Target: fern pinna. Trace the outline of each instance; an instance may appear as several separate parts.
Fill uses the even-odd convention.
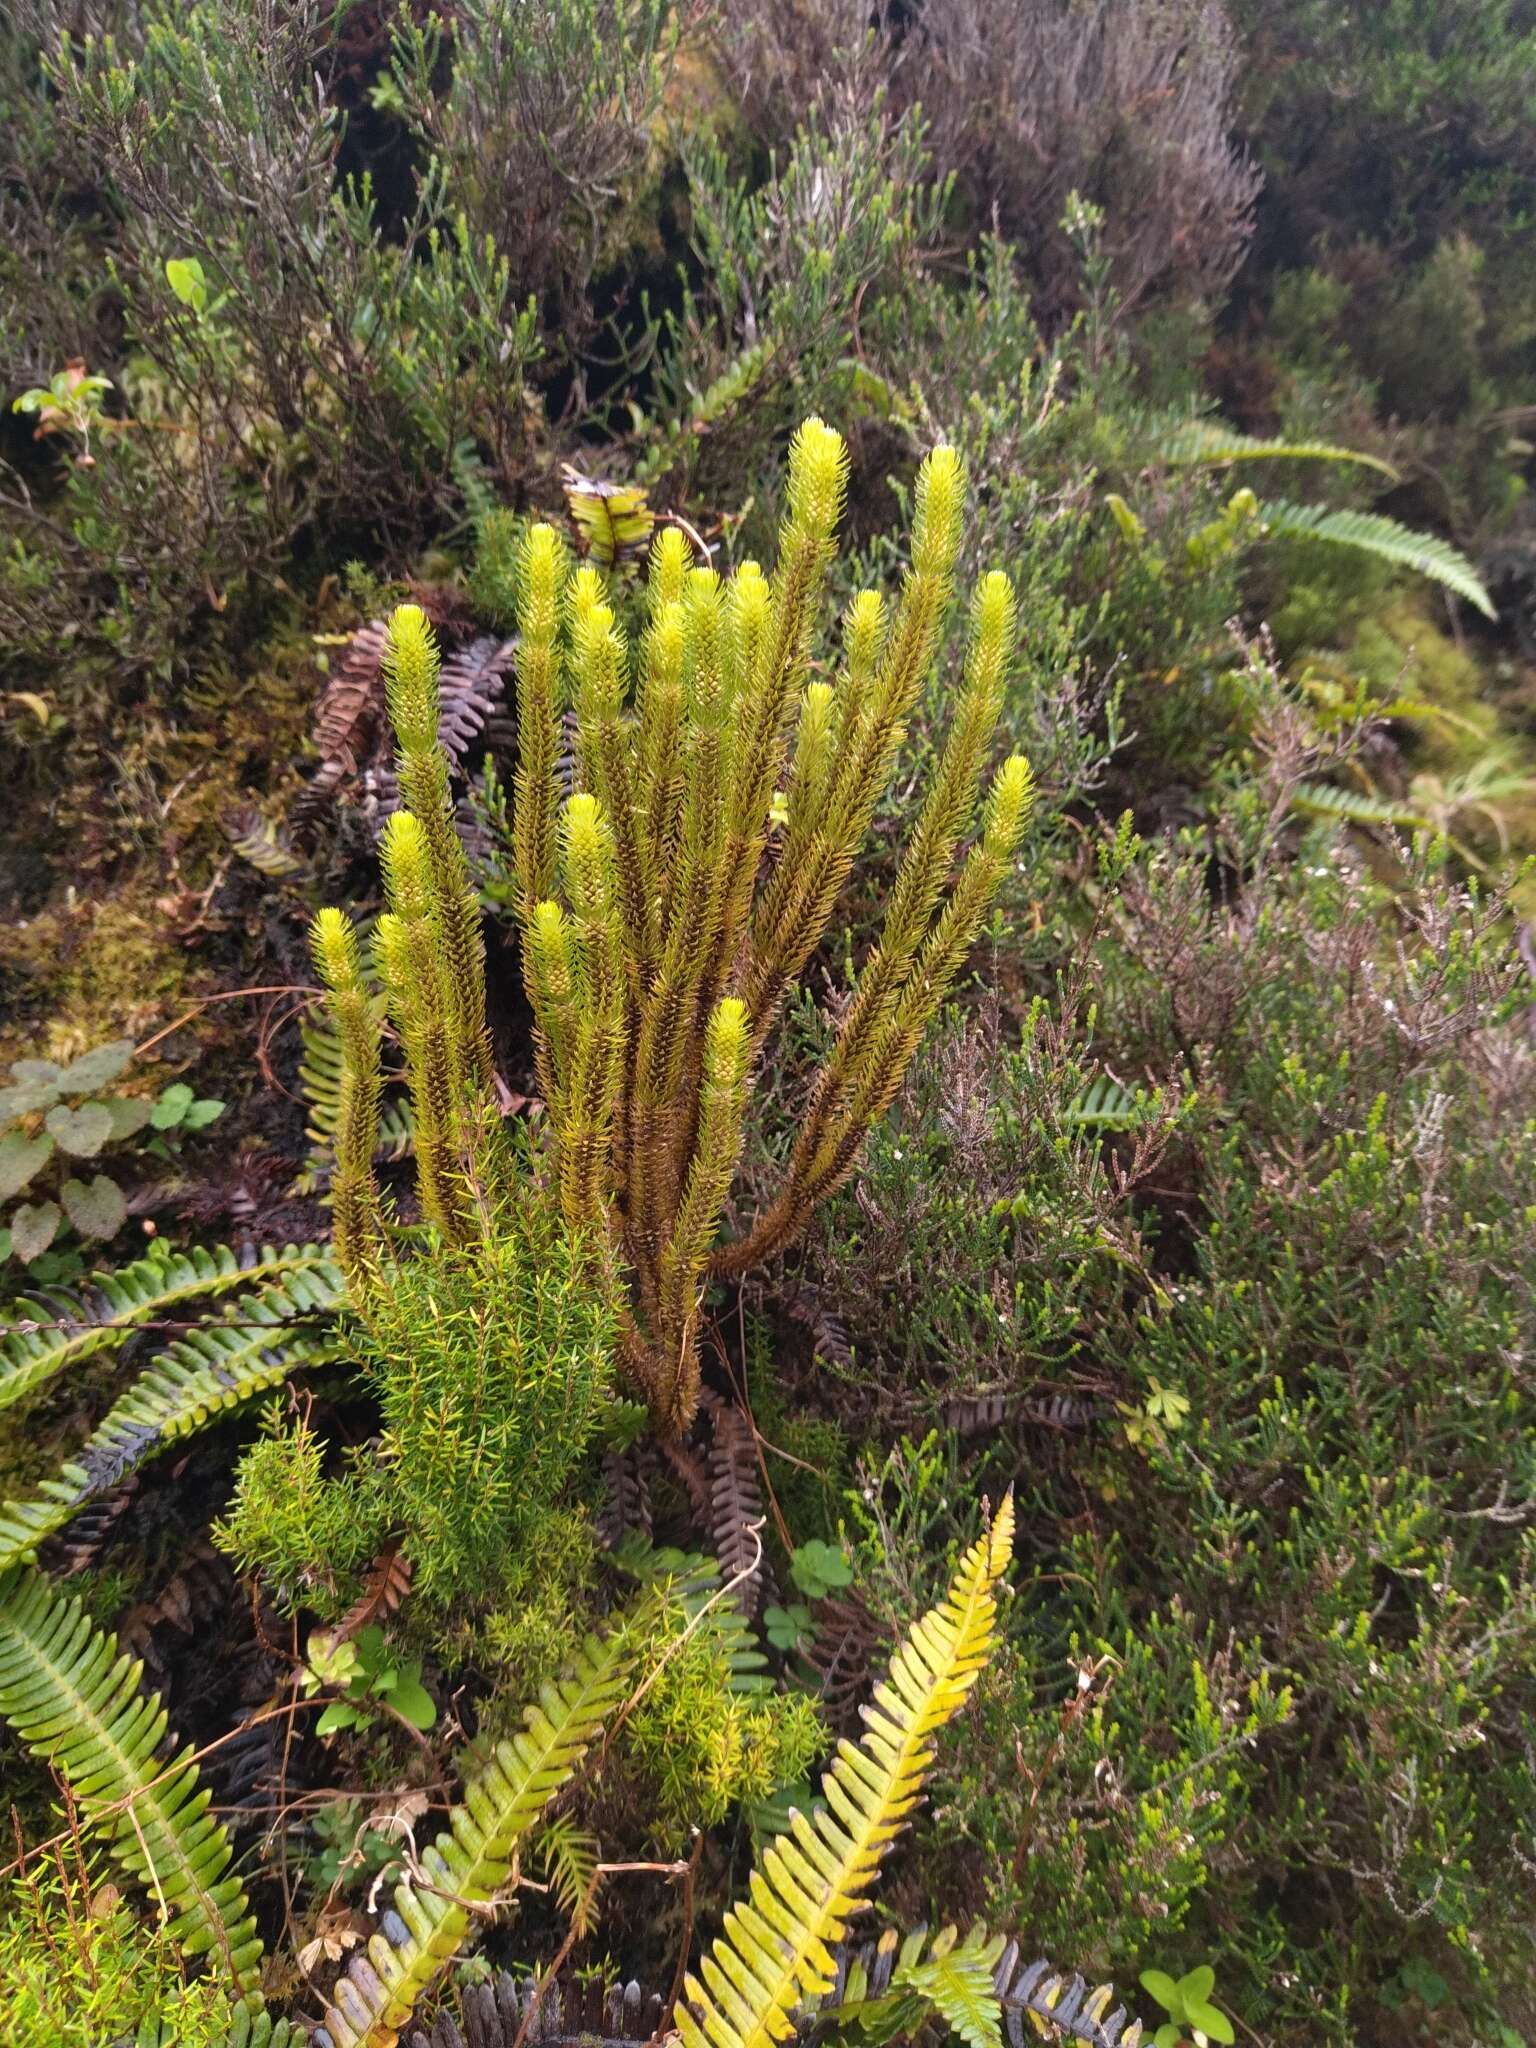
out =
[[[156,1899],[174,1940],[188,1957],[208,1955],[242,1993],[255,1990],[263,1950],[241,1881],[229,1871],[233,1853],[226,1832],[208,1813],[209,1798],[190,1748],[162,1762],[160,1758],[168,1718],[156,1695],[140,1692],[140,1664],[118,1653],[116,1638],[96,1629],[77,1599],[61,1595],[44,1579],[23,1566],[0,1574],[0,1712],[29,1750],[60,1772],[86,1825],[104,1835],[115,1858]]]
[[[1024,1965],[1019,1942],[974,1926],[962,1938],[952,1926],[933,1933],[921,1927],[907,1931],[887,1930],[877,1942],[839,1951],[834,1985],[815,2015],[817,2040],[824,2043],[856,2042],[859,2048],[877,2048],[915,2034],[931,2010],[970,2048],[1022,2048],[1026,2040],[1072,2040],[1090,2048],[1139,2048],[1144,2029],[1117,2001],[1110,1983],[1091,1989],[1080,1975],[1062,1973],[1042,1958]]]
[[[865,1900],[886,1849],[913,1808],[934,1755],[932,1737],[960,1708],[993,1649],[997,1585],[1011,1556],[1014,1522],[1011,1496],[1002,1502],[991,1528],[967,1553],[945,1600],[919,1621],[894,1657],[887,1681],[877,1688],[860,1744],[842,1741],[821,1785],[825,1803],[810,1816],[795,1812],[788,1831],[765,1852],[751,1878],[749,1896],[726,1915],[722,1934],[689,1977],[673,2018],[685,2048],[767,2048],[794,2035],[796,2009],[821,1999],[836,1981],[832,1950]]]

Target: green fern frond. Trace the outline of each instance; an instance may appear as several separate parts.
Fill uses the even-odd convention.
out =
[[[1434,829],[1431,821],[1423,814],[1397,801],[1329,785],[1300,782],[1291,791],[1290,808],[1300,814],[1329,820],[1338,823],[1409,831]]]
[[[701,1961],[699,1976],[689,1975],[673,2019],[686,2048],[766,2048],[793,2035],[795,2008],[824,1995],[836,1978],[831,1950],[862,1903],[886,1849],[915,1804],[934,1755],[931,1737],[959,1710],[994,1646],[995,1589],[1012,1551],[1013,1508],[1005,1498],[991,1530],[968,1551],[946,1599],[918,1622],[893,1660],[888,1681],[877,1688],[860,1746],[843,1741],[821,1785],[827,1805],[793,1817],[789,1831],[767,1849],[750,1878],[750,1899],[726,1915],[722,1934]]]
[[[595,1926],[597,1872],[600,1850],[596,1837],[579,1827],[571,1814],[560,1814],[541,1830],[536,1847],[555,1900],[578,1938],[584,1938]]]
[[[1383,515],[1357,510],[1333,510],[1320,506],[1301,506],[1285,501],[1262,502],[1259,515],[1269,534],[1354,548],[1383,561],[1435,580],[1470,602],[1490,619],[1497,616],[1487,591],[1471,562],[1454,546],[1439,537],[1416,532]]]
[[[201,1786],[191,1748],[164,1763],[159,1756],[168,1718],[156,1695],[139,1691],[140,1663],[118,1654],[116,1638],[97,1630],[77,1600],[60,1595],[46,1579],[24,1568],[0,1575],[0,1713],[27,1748],[62,1774],[87,1824],[103,1833],[114,1856],[157,1899],[173,1939],[188,1956],[215,1955],[240,1991],[255,1987],[263,1949],[240,1880],[228,1872],[233,1851],[223,1828],[206,1812],[211,1794]]]
[[[963,1942],[956,1943],[954,1929],[948,1929],[931,1944],[927,1958],[899,1966],[896,1978],[897,1987],[916,1993],[937,2012],[952,2032],[972,2048],[1001,2048],[1001,2007],[992,1975],[1004,1945],[1001,1937],[988,1938],[982,1928],[971,1929]]]
[[[1172,466],[1218,466],[1237,461],[1266,460],[1313,460],[1334,463],[1349,463],[1368,467],[1397,482],[1399,475],[1392,465],[1377,457],[1335,444],[1250,437],[1219,422],[1191,419],[1157,439],[1154,449],[1156,458]]]
[[[654,1549],[638,1532],[628,1532],[614,1550],[614,1561],[643,1584],[662,1592],[680,1608],[687,1621],[707,1628],[726,1666],[728,1691],[743,1696],[758,1696],[776,1690],[766,1655],[742,1606],[724,1590],[719,1561],[699,1554]]]
[[[9,1330],[0,1346],[0,1409],[5,1408],[62,1371],[120,1343],[137,1328],[170,1315],[192,1301],[214,1297],[255,1280],[277,1280],[330,1265],[328,1252],[317,1244],[264,1249],[245,1259],[226,1246],[181,1252],[159,1251],[114,1272],[98,1272],[80,1296],[56,1292],[15,1302],[8,1317]]]
[[[1109,1983],[1090,1990],[1082,1976],[1064,1974],[1043,1958],[1020,1968],[1020,1945],[977,1925],[958,1940],[953,1926],[931,1936],[924,1926],[904,1934],[889,1929],[876,1944],[839,1952],[834,1990],[814,2014],[818,2039],[870,2048],[913,2035],[930,2008],[974,2048],[992,2048],[1001,2018],[1010,2042],[1021,2045],[1026,2017],[1036,2038],[1081,2043],[1084,2048],[1141,2048],[1142,2022],[1130,2017]]]
[[[337,1983],[324,2022],[336,2048],[391,2048],[422,1995],[446,1968],[479,1922],[474,1908],[491,1904],[512,1873],[518,1849],[551,1799],[568,1782],[625,1692],[633,1655],[626,1633],[617,1632],[602,1641],[590,1637],[565,1678],[544,1687],[539,1703],[527,1709],[524,1730],[498,1745],[490,1762],[466,1784],[463,1802],[449,1813],[449,1827],[419,1859],[425,1883],[407,1880],[395,1889],[395,1908],[409,1933],[396,1945],[377,1933]]]
[[[294,1372],[327,1363],[338,1354],[333,1344],[273,1332],[292,1316],[326,1314],[340,1305],[343,1289],[339,1268],[327,1262],[290,1274],[286,1280],[232,1305],[227,1320],[201,1326],[162,1351],[113,1405],[77,1455],[39,1486],[39,1498],[6,1502],[0,1509],[0,1569],[34,1555],[40,1542],[69,1520],[86,1501],[120,1484],[127,1474],[224,1412],[273,1387]]]
[[[302,2022],[277,2017],[251,2001],[235,2007],[229,2031],[223,2038],[220,2048],[306,2048],[307,2034]],[[158,2016],[141,2021],[130,2042],[125,2038],[113,2048],[183,2048],[186,2037],[183,2025],[178,2016]]]
[[[1068,1126],[1113,1130],[1130,1130],[1145,1121],[1145,1105],[1137,1095],[1106,1075],[1100,1075],[1076,1096],[1064,1111],[1063,1120]]]

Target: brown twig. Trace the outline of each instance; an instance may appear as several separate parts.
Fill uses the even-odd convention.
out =
[[[194,1005],[152,1037],[135,1047],[134,1057],[139,1059],[168,1037],[196,1018],[202,1008],[220,1002],[266,995],[302,995],[316,999],[324,993],[320,988],[299,984],[257,986],[216,993],[195,999]]]
[[[669,2018],[681,1999],[692,1946],[695,1908],[695,1882],[703,1844],[703,1834],[695,1829],[691,1853],[683,1872],[684,1884],[682,1900],[683,1918],[683,1935],[670,1992],[656,2031],[646,2048],[658,2048],[662,2038],[669,2029]]]

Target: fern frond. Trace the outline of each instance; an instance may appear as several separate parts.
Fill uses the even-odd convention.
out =
[[[991,1530],[967,1552],[946,1599],[918,1622],[892,1662],[888,1682],[877,1688],[860,1746],[843,1741],[821,1785],[827,1805],[793,1817],[790,1831],[766,1850],[751,1878],[750,1900],[727,1914],[722,1934],[686,1984],[673,2018],[686,2048],[768,2048],[794,2034],[793,2011],[832,1987],[836,1967],[830,1951],[861,1904],[886,1849],[915,1805],[934,1754],[931,1737],[958,1712],[993,1648],[995,1589],[1012,1551],[1012,1497],[1003,1501]]]
[[[481,2048],[605,2048],[637,2048],[661,2038],[665,2006],[660,1992],[644,1989],[638,1981],[619,1982],[571,1975],[551,1984],[501,1971],[487,1981],[466,1986],[453,2000],[444,2000],[431,2023],[412,2028],[409,2048],[465,2048],[466,2041]],[[317,2035],[315,2048],[324,2048]]]
[[[156,1897],[174,1940],[188,1956],[216,1955],[239,1990],[254,1988],[263,1950],[240,1879],[228,1873],[233,1851],[223,1828],[206,1812],[211,1793],[200,1785],[193,1750],[185,1749],[167,1764],[158,1758],[168,1718],[157,1696],[139,1691],[140,1664],[118,1653],[116,1638],[97,1630],[76,1599],[60,1596],[46,1579],[24,1568],[0,1575],[0,1713],[28,1749],[61,1772],[88,1824],[103,1831],[115,1859]]]
[[[462,770],[467,751],[504,705],[506,679],[513,665],[515,641],[482,635],[445,655],[438,678],[439,698],[438,739],[456,769]]]
[[[992,1973],[1004,1945],[1000,1938],[988,1938],[982,1928],[971,1929],[963,1942],[956,1943],[953,1928],[934,1940],[925,1960],[903,1963],[895,1979],[900,1988],[911,1991],[931,2005],[955,2035],[967,2043],[969,2048],[1002,2048],[1001,2009]]]
[[[8,1332],[0,1346],[0,1410],[9,1406],[62,1371],[121,1343],[136,1329],[170,1315],[190,1302],[219,1295],[253,1280],[281,1280],[331,1266],[325,1248],[313,1245],[267,1248],[242,1256],[226,1246],[180,1252],[158,1251],[121,1269],[96,1273],[82,1294],[24,1298],[11,1306]]]
[[[265,817],[255,805],[244,805],[231,809],[223,822],[234,853],[271,880],[281,880],[308,873],[308,864],[294,853],[286,831],[277,823]]]
[[[633,1659],[628,1639],[621,1630],[601,1641],[589,1637],[566,1678],[544,1687],[539,1703],[527,1709],[524,1730],[498,1745],[490,1762],[466,1784],[463,1802],[450,1811],[449,1827],[419,1859],[425,1883],[407,1879],[395,1889],[395,1910],[408,1933],[398,1944],[377,1933],[337,1983],[324,2021],[335,2048],[391,2048],[422,1995],[448,1966],[479,1921],[475,1908],[491,1904],[512,1872],[517,1851],[546,1806],[571,1777],[624,1693]]]
[[[1290,808],[1299,813],[1336,822],[1411,831],[1436,829],[1427,816],[1399,802],[1362,792],[1347,790],[1329,785],[1302,782],[1295,785],[1290,795]]]
[[[34,1555],[40,1542],[68,1521],[84,1503],[118,1485],[133,1470],[220,1415],[279,1383],[293,1372],[326,1363],[337,1354],[333,1344],[275,1333],[292,1316],[328,1313],[340,1305],[343,1290],[340,1269],[326,1261],[233,1305],[227,1320],[201,1326],[165,1349],[116,1401],[75,1458],[65,1463],[54,1478],[41,1481],[37,1499],[6,1502],[0,1509],[0,1569]]]
[[[1248,436],[1219,422],[1191,419],[1158,439],[1153,451],[1157,459],[1172,466],[1218,466],[1237,461],[1268,460],[1312,460],[1333,463],[1349,463],[1367,467],[1397,482],[1400,474],[1390,464],[1377,457],[1338,445],[1321,442],[1300,442]]]
[[[229,2032],[224,2037],[218,2048],[306,2048],[306,2032],[301,2022],[274,2016],[251,2000],[235,2008]],[[157,2016],[141,2020],[130,2044],[124,2036],[120,2048],[184,2048],[186,2037],[184,2025],[178,2016]]]
[[[709,1403],[714,1421],[708,1461],[711,1506],[710,1529],[723,1570],[733,1583],[736,1598],[748,1617],[757,1615],[769,1581],[760,1533],[765,1518],[753,1425],[739,1407],[714,1398]]]
[[[595,1836],[580,1828],[571,1814],[560,1814],[542,1829],[538,1841],[538,1851],[557,1904],[566,1916],[577,1938],[585,1938],[596,1923],[595,1907],[598,1878],[599,1844]]]
[[[1107,1075],[1099,1075],[1064,1108],[1062,1121],[1070,1127],[1089,1127],[1108,1130],[1130,1130],[1145,1122],[1145,1103],[1134,1093]]]
[[[1464,598],[1491,619],[1497,617],[1492,602],[1472,563],[1453,545],[1439,537],[1416,532],[1383,515],[1357,510],[1333,510],[1320,506],[1301,506],[1285,501],[1262,502],[1259,515],[1270,534],[1355,548],[1387,563],[1435,580]]]
[[[652,1547],[638,1532],[630,1531],[614,1548],[614,1560],[643,1584],[662,1590],[681,1609],[688,1622],[706,1626],[725,1665],[727,1690],[740,1695],[760,1695],[774,1691],[774,1681],[752,1625],[733,1592],[726,1591],[716,1559]]]
[[[320,1193],[329,1182],[334,1163],[334,1139],[341,1106],[345,1059],[340,1033],[326,1012],[313,1014],[301,1028],[302,1057],[298,1074],[308,1108],[305,1134],[312,1148],[291,1188],[295,1195]],[[415,1145],[409,1104],[402,1099],[380,1101],[373,1156],[375,1164],[395,1164],[411,1155]],[[385,1005],[381,996],[375,1000],[381,1018]]]
[[[1011,2048],[1022,2048],[1026,2039],[1073,2041],[1090,2048],[1139,2048],[1144,2029],[1116,2001],[1112,1984],[1090,1990],[1081,1975],[1065,1975],[1043,1958],[1020,1968],[1020,1945],[976,1925],[957,1941],[953,1926],[932,1937],[923,1926],[903,1935],[891,1929],[876,1943],[838,1954],[835,1987],[812,2017],[819,2031],[831,2039],[855,2039],[865,2048],[875,2048],[913,2030],[929,2004],[967,2041],[975,2041],[968,2026],[979,2022],[987,2048],[997,2039],[995,2018],[988,2031],[988,2006],[979,1996],[984,1976],[992,2014],[1000,2016]]]

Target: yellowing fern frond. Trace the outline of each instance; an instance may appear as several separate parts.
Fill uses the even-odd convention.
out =
[[[788,1831],[764,1853],[750,1880],[750,1899],[727,1914],[722,1934],[700,1962],[700,1976],[689,1975],[674,2018],[685,2048],[768,2048],[794,2034],[794,2009],[825,1994],[837,1974],[831,1950],[864,1900],[885,1850],[913,1808],[934,1755],[932,1737],[958,1711],[994,1647],[995,1589],[1013,1549],[1012,1498],[1004,1500],[990,1531],[967,1552],[946,1598],[918,1622],[893,1659],[888,1679],[876,1691],[859,1746],[844,1740],[821,1784],[825,1802],[810,1817],[796,1812]]]

